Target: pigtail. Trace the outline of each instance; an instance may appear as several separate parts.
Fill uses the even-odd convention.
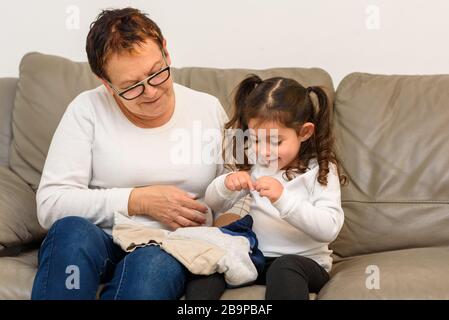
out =
[[[230,128],[246,130],[247,128],[247,121],[244,117],[244,109],[246,104],[246,100],[250,94],[262,81],[260,77],[256,75],[251,75],[246,78],[236,87],[232,105],[232,116],[230,120],[226,123],[225,128],[228,129]]]
[[[247,152],[248,148],[247,137],[243,136],[243,145],[238,145],[238,142],[242,142],[234,135],[246,132],[248,128],[248,124],[245,115],[246,101],[249,96],[262,80],[258,75],[251,75],[246,78],[236,87],[232,105],[232,117],[224,126],[225,130],[223,137],[223,147],[222,154],[225,161],[225,168],[232,170],[248,170],[252,167],[249,163]],[[239,151],[243,151],[243,160],[238,156]],[[240,131],[236,133],[237,130]]]
[[[334,139],[331,124],[331,105],[328,97],[325,91],[318,86],[307,87],[306,94],[307,103],[312,109],[312,121],[315,125],[315,132],[310,143],[314,144],[315,153],[319,167],[319,173],[317,179],[320,184],[327,185],[327,178],[329,171],[329,163],[334,163],[337,167],[339,177],[341,184],[346,184],[346,177],[340,173],[341,171],[340,165],[334,152]]]

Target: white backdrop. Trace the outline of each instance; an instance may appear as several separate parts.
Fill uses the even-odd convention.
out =
[[[313,67],[321,67],[330,73],[336,86],[347,73],[356,71],[391,74],[418,74],[449,73],[449,0],[443,0],[235,0],[152,0],[148,1],[94,0],[0,0],[1,17],[0,22],[1,42],[0,77],[17,76],[20,59],[26,52],[33,51],[59,55],[78,61],[86,61],[84,47],[89,25],[102,8],[133,6],[144,10],[159,24],[167,40],[174,67],[195,66],[227,68]]]

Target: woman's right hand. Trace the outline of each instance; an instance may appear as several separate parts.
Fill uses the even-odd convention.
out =
[[[206,215],[208,208],[186,192],[174,186],[157,185],[159,186],[151,186],[135,188],[131,191],[128,203],[128,215],[147,215],[168,226],[173,230],[182,227],[200,226],[206,222]]]
[[[247,189],[254,190],[254,185],[248,172],[244,171],[239,171],[230,174],[226,176],[225,181],[225,185],[228,190],[235,191],[239,191],[243,189]]]

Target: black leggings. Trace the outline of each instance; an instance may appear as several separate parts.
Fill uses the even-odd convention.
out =
[[[263,273],[258,276],[255,284],[266,285],[266,290],[265,299],[270,300],[309,300],[309,292],[318,293],[329,279],[329,276],[325,269],[313,260],[308,258],[296,255],[285,255],[277,258],[266,258],[266,263]],[[222,274],[217,273],[207,276],[203,276],[191,275],[187,281],[186,290],[186,300],[218,300],[226,289],[226,284]]]

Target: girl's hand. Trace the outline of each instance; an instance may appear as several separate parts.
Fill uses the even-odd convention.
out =
[[[250,176],[247,171],[240,171],[228,175],[225,180],[225,184],[226,188],[232,191],[239,191],[243,189],[247,189],[254,190],[254,186]]]
[[[276,179],[271,177],[265,176],[263,176],[256,181],[255,185],[255,189],[259,192],[260,196],[267,197],[270,201],[272,203],[276,202],[280,197],[282,194],[284,188],[282,184]]]

